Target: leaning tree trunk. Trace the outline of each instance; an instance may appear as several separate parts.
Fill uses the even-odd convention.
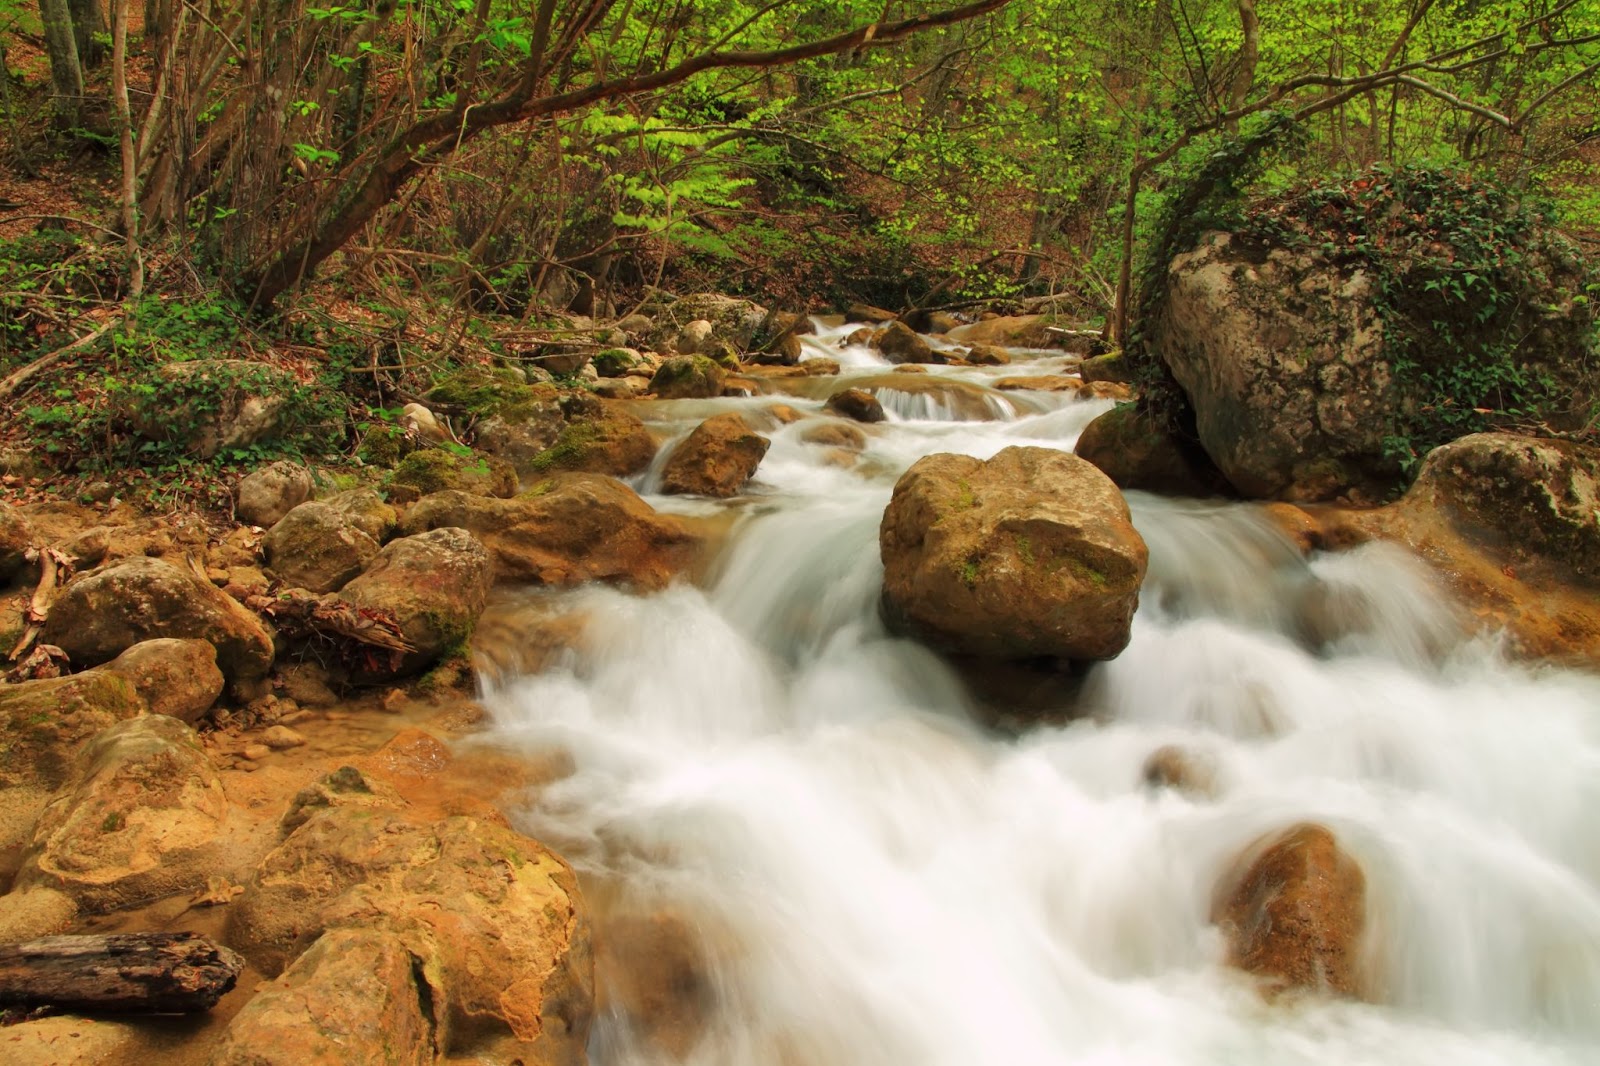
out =
[[[40,11],[51,75],[53,120],[58,129],[68,129],[78,125],[80,109],[84,94],[83,74],[76,42],[69,0],[40,0]]]

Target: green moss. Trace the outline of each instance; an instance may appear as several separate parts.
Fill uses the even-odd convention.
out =
[[[975,586],[979,577],[980,561],[977,557],[968,559],[961,568],[961,579],[970,587]]]
[[[1018,553],[1025,565],[1032,567],[1036,565],[1036,561],[1030,537],[1018,535],[1014,538]]]
[[[542,497],[553,491],[557,484],[556,479],[546,479],[518,494],[518,499],[528,499]]]
[[[530,416],[540,401],[550,399],[556,394],[550,387],[525,384],[516,370],[508,368],[467,368],[438,378],[424,397],[428,402],[453,408],[481,419],[497,415],[509,421],[518,421]]]
[[[125,824],[125,818],[120,812],[110,812],[103,821],[100,828],[102,832],[109,833],[116,832],[123,828]]]
[[[590,421],[566,425],[553,445],[535,457],[529,465],[532,470],[540,473],[566,468],[582,460],[600,435],[599,427]]]
[[[508,496],[516,490],[515,474],[502,460],[468,453],[464,455],[440,448],[429,448],[413,452],[400,462],[388,480],[388,484],[410,486],[423,495],[453,489],[474,493]]]
[[[400,450],[404,435],[398,427],[385,425],[374,425],[367,431],[357,452],[358,457],[369,466],[385,468],[394,466],[400,459]]]
[[[610,348],[601,351],[592,358],[591,362],[598,374],[603,377],[619,377],[628,369],[635,365],[638,361],[634,353],[627,349],[619,348]]]

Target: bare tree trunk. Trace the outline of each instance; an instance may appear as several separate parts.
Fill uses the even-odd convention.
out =
[[[80,109],[84,94],[83,74],[75,37],[69,0],[40,0],[40,11],[51,75],[54,123],[58,129],[69,129],[78,125]]]
[[[1255,0],[1236,0],[1243,33],[1243,41],[1231,87],[1228,109],[1232,111],[1242,108],[1248,100],[1250,91],[1253,85],[1259,57],[1260,29]]]
[[[121,165],[122,221],[130,266],[130,294],[135,298],[142,295],[144,284],[144,267],[138,232],[137,158],[134,142],[126,73],[126,42],[129,0],[113,0],[112,29],[113,45],[112,94],[119,124]]]

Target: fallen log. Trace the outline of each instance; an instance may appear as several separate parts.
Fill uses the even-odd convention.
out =
[[[171,1014],[207,1011],[234,986],[244,963],[239,955],[199,934],[154,932],[101,935],[68,935],[47,937],[15,945],[0,946],[0,1005],[36,1007],[47,1006],[65,1010]]]

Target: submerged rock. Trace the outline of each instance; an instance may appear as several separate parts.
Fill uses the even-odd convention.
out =
[[[1303,823],[1257,842],[1242,855],[1224,886],[1213,917],[1228,940],[1230,964],[1266,980],[1270,990],[1299,989],[1359,997],[1365,993],[1359,953],[1365,922],[1365,878],[1360,866],[1341,849],[1334,834],[1321,825]]]
[[[669,458],[662,472],[662,489],[669,494],[689,494],[725,498],[738,494],[753,475],[770,446],[770,440],[756,433],[736,412],[713,416],[703,422],[680,443]]]
[[[426,497],[407,511],[405,529],[412,532],[455,525],[473,532],[493,554],[499,580],[565,586],[596,580],[621,583],[645,590],[659,589],[693,560],[699,541],[675,518],[658,514],[631,489],[610,477],[580,473],[555,475],[509,501],[448,492]]]
[[[920,459],[898,482],[880,528],[880,548],[885,568],[883,602],[889,624],[947,651],[994,659],[1095,660],[1113,658],[1126,647],[1147,563],[1147,548],[1131,523],[1126,501],[1107,477],[1083,459],[1050,449],[1011,447],[986,462],[965,456],[938,454]]]
[[[53,605],[40,640],[61,647],[78,665],[95,665],[109,661],[137,643],[162,636],[208,640],[217,650],[217,664],[231,685],[249,684],[267,676],[274,658],[273,640],[259,618],[206,580],[157,558],[127,558],[76,578],[67,585]]]

